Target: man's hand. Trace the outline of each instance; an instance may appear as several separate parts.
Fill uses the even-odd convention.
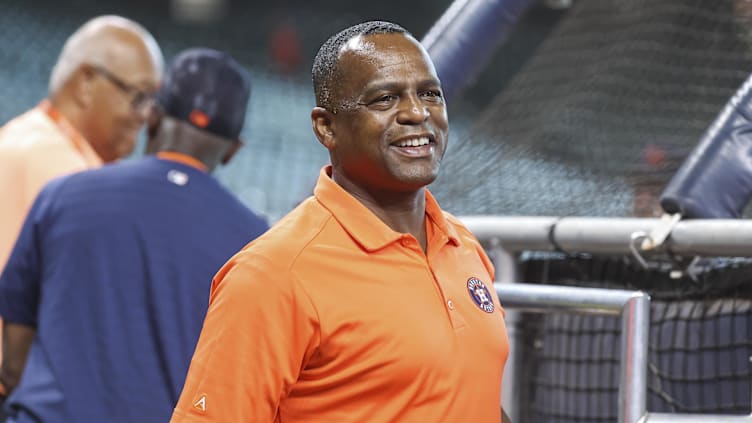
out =
[[[17,386],[20,381],[22,373],[31,345],[36,333],[36,329],[32,327],[13,323],[3,322],[2,345],[3,356],[0,368],[0,380],[6,391],[6,395],[10,393]]]

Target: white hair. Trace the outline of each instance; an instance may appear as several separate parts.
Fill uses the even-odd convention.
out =
[[[51,72],[48,89],[50,95],[56,94],[65,84],[82,64],[93,64],[102,66],[106,65],[104,61],[108,47],[107,42],[94,42],[101,41],[102,35],[107,36],[103,29],[110,27],[117,27],[137,34],[144,42],[160,75],[163,73],[164,61],[161,51],[152,35],[141,25],[129,19],[114,15],[105,15],[91,19],[72,34],[66,41],[56,63]]]

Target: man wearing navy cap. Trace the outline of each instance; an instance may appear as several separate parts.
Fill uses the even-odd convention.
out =
[[[0,280],[0,314],[3,319],[5,356],[0,378],[11,392],[4,406],[10,422],[167,422],[177,402],[208,304],[211,278],[228,258],[267,229],[267,222],[253,214],[208,174],[219,164],[227,162],[240,146],[239,135],[244,122],[250,90],[248,74],[228,54],[208,49],[189,49],[177,56],[168,70],[149,123],[148,157],[58,179],[47,185],[36,199]]]

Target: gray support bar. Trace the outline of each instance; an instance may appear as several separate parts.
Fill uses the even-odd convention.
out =
[[[505,320],[509,345],[509,352],[503,378],[501,404],[512,422],[520,422],[519,407],[521,400],[519,385],[519,376],[522,364],[522,360],[517,347],[522,341],[520,329],[520,312],[513,309],[505,310]],[[519,281],[516,255],[503,249],[497,238],[489,241],[490,247],[486,251],[494,263],[496,272],[495,277],[497,283],[507,284]]]
[[[557,248],[549,241],[551,236],[559,247],[566,251],[602,254],[621,254],[630,252],[629,248],[631,237],[636,232],[650,233],[663,222],[656,218],[537,217],[527,217],[465,216],[460,219],[481,241],[498,238],[505,249],[510,252],[531,251],[553,251]],[[752,220],[716,219],[683,220],[677,223],[666,242],[665,247],[676,253],[692,255],[752,257]],[[555,225],[551,234],[552,225]]]
[[[498,238],[491,238],[488,243],[491,246],[486,250],[489,256],[494,263],[496,272],[495,276],[496,282],[505,283],[513,283],[519,281],[518,262],[518,255],[516,252],[505,249]]]
[[[648,348],[650,325],[650,298],[646,293],[636,292],[629,299],[625,305],[622,312],[621,359],[621,378],[619,386],[619,423],[633,423],[638,421],[646,412],[648,353]]]
[[[752,416],[711,415],[676,414],[660,413],[649,413],[638,423],[722,423],[748,423],[752,422]]]
[[[502,304],[505,308],[509,307],[526,311],[543,312],[557,311],[609,315],[620,315],[626,304],[636,295],[649,296],[638,291],[634,291],[614,289],[588,288],[532,284],[495,284],[496,290]]]

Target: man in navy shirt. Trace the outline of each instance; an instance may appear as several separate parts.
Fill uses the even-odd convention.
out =
[[[250,77],[228,54],[206,49],[189,49],[175,58],[164,80],[150,124],[149,157],[136,162],[126,162],[52,181],[40,194],[32,208],[0,280],[0,314],[3,319],[5,353],[0,380],[10,395],[4,403],[9,422],[140,422],[167,422],[177,402],[204,318],[212,276],[236,252],[267,229],[267,223],[244,206],[207,173],[221,163],[229,160],[241,144],[238,138],[244,122],[250,89]]]

